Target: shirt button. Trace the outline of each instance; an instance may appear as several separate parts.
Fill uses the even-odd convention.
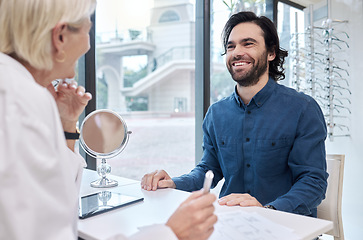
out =
[[[250,138],[246,138],[246,142],[249,142],[250,140]]]
[[[248,162],[246,165],[249,169],[250,165]]]
[[[277,144],[274,142],[273,141],[271,145],[274,146]]]
[[[223,141],[220,143],[223,145],[226,143]]]
[[[249,110],[248,109],[247,114],[251,114],[251,111]]]

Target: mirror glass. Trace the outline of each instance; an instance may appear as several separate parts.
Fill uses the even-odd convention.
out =
[[[106,178],[111,171],[111,167],[106,163],[106,159],[111,158],[119,154],[126,147],[129,137],[130,131],[128,131],[126,123],[120,115],[108,109],[101,109],[92,112],[85,118],[81,126],[80,133],[80,144],[87,154],[93,157],[102,159],[101,163],[97,168],[97,172],[102,178],[91,183],[91,186],[100,188],[117,186],[117,181]]]

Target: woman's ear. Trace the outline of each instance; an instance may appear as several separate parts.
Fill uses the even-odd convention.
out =
[[[52,39],[53,45],[57,53],[63,50],[63,47],[65,43],[65,42],[66,24],[62,23],[59,23],[53,28],[52,33]]]

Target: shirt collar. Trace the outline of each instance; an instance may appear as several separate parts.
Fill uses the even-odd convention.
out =
[[[2,64],[10,66],[14,68],[19,72],[26,75],[27,77],[33,79],[35,82],[35,80],[29,71],[19,62],[13,58],[8,55],[1,52],[0,53],[0,64]]]
[[[239,106],[240,107],[245,107],[245,105],[242,100],[239,96],[237,92],[237,84],[234,89],[234,91],[233,96],[236,102]]]
[[[277,84],[276,81],[273,80],[273,78],[269,77],[269,79],[267,83],[251,100],[249,104],[249,105],[254,104],[258,107],[261,107],[264,103],[271,95],[275,88]],[[237,86],[235,86],[234,94],[233,94],[236,101],[239,106],[245,108],[246,106],[243,102],[241,98],[239,96],[237,92]]]

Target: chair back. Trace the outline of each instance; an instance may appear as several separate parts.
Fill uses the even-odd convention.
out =
[[[344,240],[344,234],[343,229],[341,209],[342,201],[342,193],[343,181],[344,167],[345,155],[331,154],[327,154],[327,172],[329,173],[327,190],[326,197],[318,207],[317,210],[317,214],[318,218],[332,221],[334,228],[325,234],[334,236],[334,240]]]

